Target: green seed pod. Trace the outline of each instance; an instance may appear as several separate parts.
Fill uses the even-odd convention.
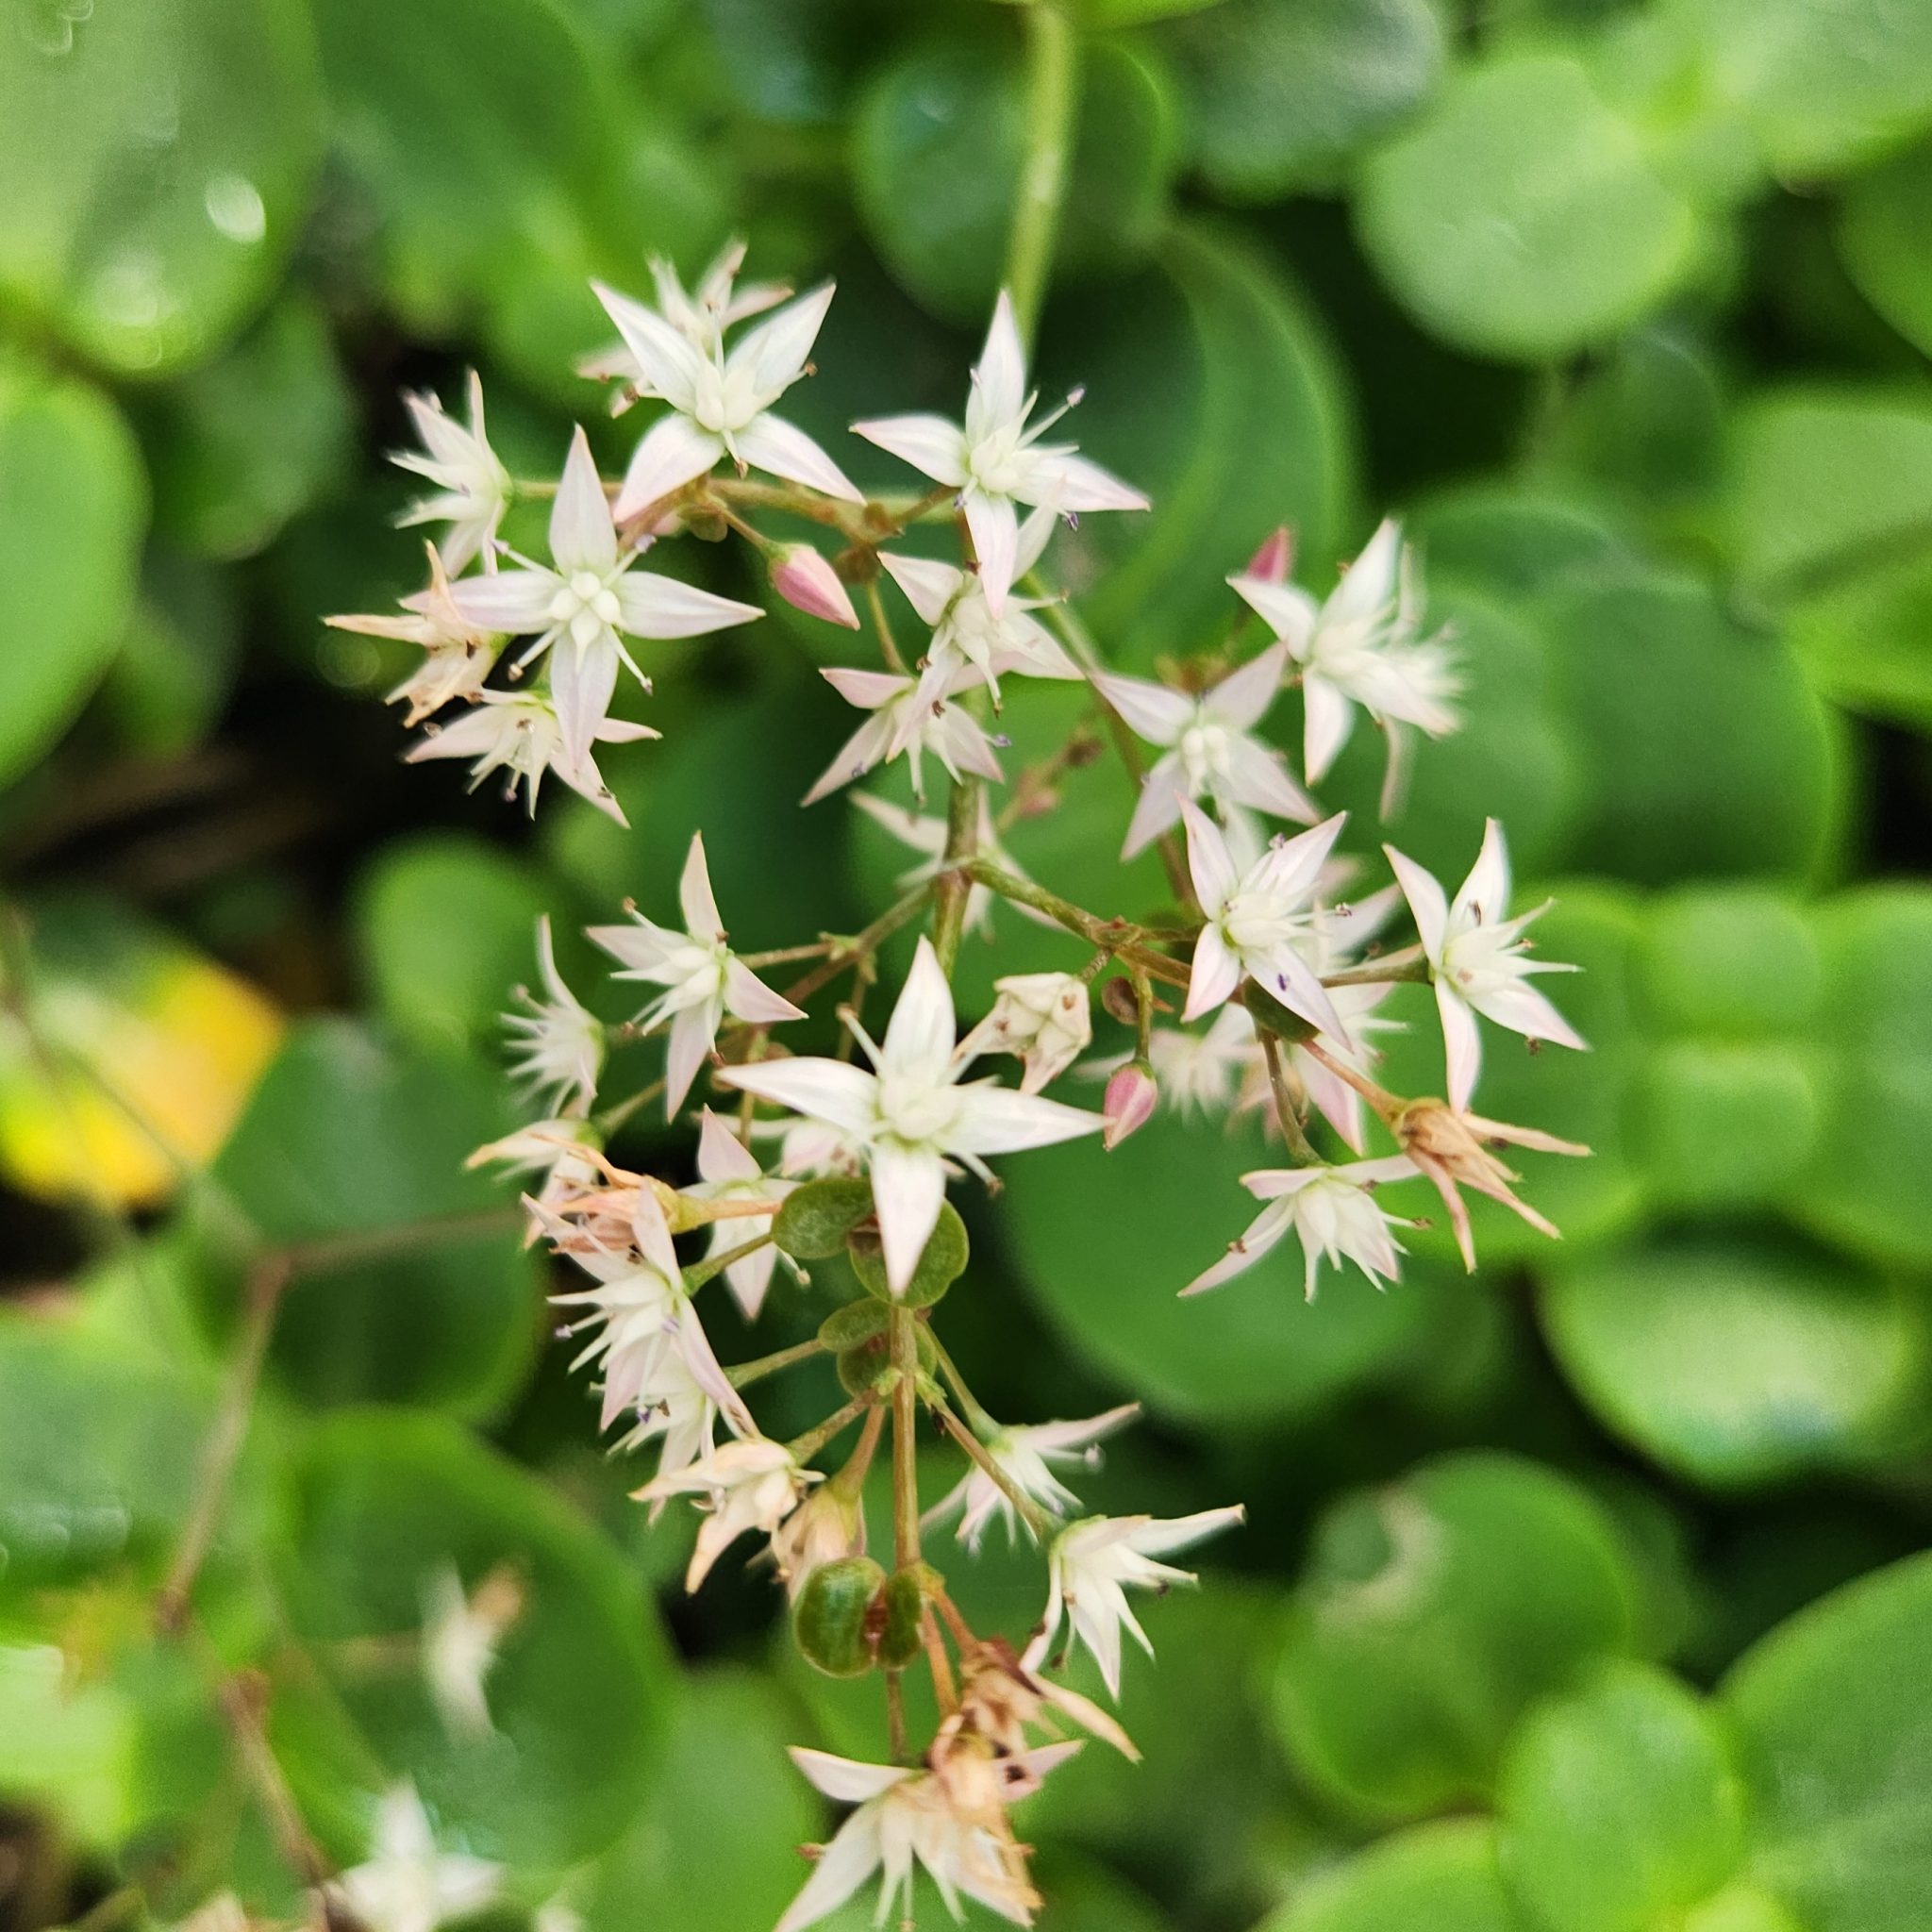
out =
[[[883,1625],[878,1641],[879,1660],[889,1669],[902,1669],[913,1661],[922,1650],[922,1625],[924,1598],[923,1567],[896,1572],[885,1585]]]
[[[805,1581],[793,1608],[793,1633],[799,1651],[815,1668],[835,1678],[857,1678],[873,1669],[877,1641],[874,1604],[887,1578],[881,1566],[869,1557],[852,1557],[819,1566]]]
[[[918,1309],[937,1303],[968,1264],[969,1245],[965,1225],[951,1203],[945,1203],[910,1281],[899,1296],[891,1294],[875,1226],[867,1222],[852,1228],[846,1249],[861,1285],[874,1297],[902,1307]]]

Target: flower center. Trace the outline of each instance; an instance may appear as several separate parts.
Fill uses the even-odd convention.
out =
[[[881,1123],[893,1137],[911,1145],[925,1145],[935,1141],[951,1126],[958,1113],[958,1094],[950,1085],[887,1073],[879,1076],[876,1105]]]
[[[1021,457],[1019,433],[1013,428],[1002,428],[983,438],[968,451],[967,465],[970,476],[990,495],[1011,495],[1023,481],[1024,468]]]
[[[1225,780],[1231,774],[1230,736],[1225,726],[1200,719],[1183,732],[1177,747],[1191,789],[1197,792],[1209,788],[1217,780]]]

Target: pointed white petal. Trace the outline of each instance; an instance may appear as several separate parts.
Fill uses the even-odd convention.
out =
[[[1505,838],[1498,820],[1487,819],[1483,842],[1475,862],[1451,905],[1452,922],[1459,924],[1464,918],[1479,917],[1484,924],[1496,924],[1507,918],[1511,888],[1510,869]]]
[[[1278,642],[1229,675],[1208,691],[1201,703],[1205,715],[1242,732],[1252,731],[1272,707],[1289,660],[1287,644]]]
[[[910,1281],[939,1217],[945,1191],[945,1169],[939,1154],[929,1147],[909,1145],[893,1140],[882,1140],[872,1147],[869,1161],[873,1193],[889,1288],[897,1295]]]
[[[666,1073],[665,1115],[668,1122],[675,1119],[707,1056],[714,1047],[718,1016],[714,1002],[707,1002],[680,1010],[671,1022]]]
[[[854,423],[853,432],[894,455],[941,484],[956,489],[963,487],[967,479],[965,437],[958,425],[934,414],[909,414]]]
[[[843,1906],[882,1862],[879,1815],[867,1807],[853,1813],[821,1852],[808,1880],[777,1924],[773,1932],[804,1932]]]
[[[707,375],[703,354],[663,318],[642,305],[594,280],[592,289],[636,360],[649,389],[671,403],[675,409],[688,411],[695,406],[698,391]],[[628,514],[620,507],[619,515]]]
[[[1245,808],[1308,824],[1319,817],[1319,808],[1289,774],[1283,757],[1249,738],[1238,737],[1228,741],[1229,777],[1225,787],[1227,800]]]
[[[1180,822],[1182,806],[1189,793],[1186,770],[1177,753],[1161,758],[1145,775],[1123,848],[1123,861],[1132,859],[1165,832]]]
[[[1010,499],[989,497],[973,491],[964,499],[965,515],[974,544],[981,589],[989,610],[996,619],[1002,615],[1016,573],[1018,531],[1017,514]]]
[[[725,930],[711,887],[702,832],[694,832],[680,877],[678,896],[686,931],[693,937],[708,940],[722,939]]]
[[[620,658],[615,639],[607,628],[589,646],[580,648],[567,639],[553,651],[551,665],[551,693],[565,752],[572,762],[579,764],[591,757],[592,744],[607,717],[619,669]]]
[[[1088,458],[1072,453],[1041,453],[1034,463],[1022,491],[1023,500],[1041,503],[1063,513],[1111,511],[1143,511],[1152,508],[1148,497]]]
[[[1305,710],[1304,747],[1304,776],[1308,786],[1319,784],[1328,772],[1349,736],[1355,716],[1352,701],[1326,678],[1311,672],[1305,676],[1302,687]]]
[[[632,517],[713,468],[725,452],[723,439],[701,428],[689,417],[673,410],[661,418],[644,434],[631,458],[612,514],[621,522]]]
[[[449,584],[450,597],[463,620],[485,631],[526,634],[542,631],[550,623],[549,609],[559,587],[558,578],[547,571],[520,570],[459,578]]]
[[[828,282],[794,301],[742,336],[726,359],[726,381],[746,380],[763,408],[801,377],[835,291],[835,284]]]
[[[734,956],[726,961],[724,997],[727,1009],[736,1019],[758,1025],[772,1024],[808,1017],[805,1011],[770,988]]]
[[[1439,981],[1435,989],[1445,1050],[1447,1097],[1452,1107],[1459,1112],[1467,1109],[1479,1075],[1482,1050],[1479,1030],[1473,1013],[1459,993],[1447,981]]]
[[[946,1077],[957,1040],[957,1021],[950,986],[929,939],[922,935],[909,971],[881,1044],[881,1067],[900,1076],[938,1083]]]
[[[762,1171],[756,1157],[708,1107],[702,1110],[696,1163],[701,1179],[707,1182],[755,1181],[760,1178]]]
[[[923,623],[929,626],[936,625],[965,583],[964,574],[955,566],[937,560],[882,552],[878,559],[900,588]]]
[[[917,1774],[910,1769],[860,1762],[808,1747],[791,1747],[788,1754],[803,1774],[824,1795],[843,1804],[859,1804],[882,1795],[885,1791]]]
[[[944,1142],[949,1150],[964,1155],[986,1156],[1050,1145],[1100,1130],[1107,1124],[1103,1115],[993,1084],[961,1089],[959,1113]]]
[[[1191,878],[1202,909],[1210,922],[1217,917],[1238,886],[1239,878],[1221,830],[1196,806],[1184,802],[1180,811],[1186,828]]]
[[[1385,519],[1324,605],[1324,615],[1326,620],[1345,622],[1369,619],[1393,601],[1397,591],[1401,544],[1400,526],[1393,519]]]
[[[1141,739],[1162,747],[1173,747],[1195,717],[1196,702],[1185,693],[1150,681],[1095,672],[1090,678],[1094,688]]]
[[[1217,925],[1207,925],[1196,938],[1184,1019],[1190,1022],[1225,1004],[1239,987],[1241,976],[1241,965],[1229,950]]]
[[[621,627],[631,636],[655,640],[672,640],[708,633],[761,618],[765,613],[757,607],[721,596],[660,574],[633,570],[620,576],[612,586],[619,604]]]
[[[1198,1295],[1223,1285],[1257,1264],[1279,1241],[1292,1224],[1292,1206],[1275,1202],[1263,1210],[1220,1260],[1200,1274],[1178,1292],[1184,1297]]]
[[[619,557],[616,534],[601,477],[582,426],[576,426],[553,505],[549,525],[550,554],[561,575],[586,571],[602,577],[613,569]]]
[[[864,496],[816,441],[786,421],[766,410],[736,433],[733,440],[739,458],[750,466],[784,479],[796,482],[847,502],[863,503]]]
[[[876,1124],[876,1078],[867,1071],[826,1058],[790,1058],[757,1062],[721,1070],[716,1076],[720,1084],[746,1091],[807,1117],[823,1120],[851,1134],[868,1134]]]
[[[1319,620],[1319,606],[1306,591],[1291,583],[1277,584],[1245,575],[1229,578],[1230,585],[1269,625],[1276,637],[1289,644],[1291,656],[1298,662],[1305,659]]]
[[[1448,908],[1441,886],[1426,869],[1386,843],[1383,848],[1414,918],[1425,955],[1433,964],[1441,962],[1448,927]]]
[[[1496,1024],[1534,1041],[1551,1042],[1580,1050],[1587,1050],[1587,1043],[1547,997],[1527,983],[1516,980],[1466,996],[1474,1009]]]

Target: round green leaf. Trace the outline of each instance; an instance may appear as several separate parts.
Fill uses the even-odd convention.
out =
[[[1644,882],[1751,873],[1805,873],[1818,865],[1835,823],[1837,780],[1829,719],[1779,636],[1747,626],[1729,613],[1716,591],[1697,579],[1659,575],[1554,593],[1541,609],[1555,649],[1555,676],[1583,770],[1584,790],[1570,863]]]
[[[788,1194],[774,1221],[772,1232],[775,1244],[787,1254],[804,1260],[825,1260],[844,1252],[852,1228],[873,1212],[872,1188],[868,1179],[837,1177],[806,1183]]]
[[[909,1280],[896,1296],[891,1289],[877,1238],[870,1229],[848,1234],[847,1253],[861,1286],[875,1298],[915,1308],[929,1307],[941,1298],[951,1284],[965,1271],[969,1257],[969,1242],[964,1224],[951,1203],[942,1200],[939,1218]]]
[[[540,1869],[573,1865],[607,1847],[636,1813],[657,1767],[675,1680],[641,1585],[616,1549],[548,1488],[445,1422],[424,1414],[347,1413],[318,1425],[297,1453],[291,1474],[293,1519],[291,1545],[277,1556],[285,1603],[309,1655],[356,1735],[368,1768],[386,1781],[412,1777],[428,1804],[481,1853]],[[469,1592],[492,1575],[514,1579],[522,1604],[482,1681],[493,1732],[477,1738],[452,1724],[430,1692],[420,1644],[427,1607],[452,1574]],[[341,1787],[309,1738],[278,1736],[291,1779],[326,1820],[355,1811],[358,1794]]]
[[[1636,130],[1597,98],[1584,67],[1565,55],[1511,55],[1456,75],[1425,119],[1368,162],[1357,212],[1363,242],[1400,300],[1428,327],[1460,348],[1512,359],[1539,360],[1608,339],[1657,304],[1691,267],[1699,237],[1693,211],[1647,165]]]
[[[1410,521],[1410,534],[1424,548],[1432,573],[1470,581],[1501,600],[1536,594],[1626,569],[1635,555],[1632,539],[1594,504],[1571,500],[1549,486],[1479,484],[1460,487],[1430,498]]]
[[[1932,1259],[1932,1193],[1924,1183],[1932,1154],[1932,892],[1910,886],[1867,888],[1834,899],[1816,918],[1829,995],[1820,1029],[1830,1067],[1818,1156],[1796,1191],[1794,1208],[1806,1221],[1832,1239],[1879,1258],[1920,1264]]]
[[[1711,1895],[1736,1868],[1743,1846],[1742,1792],[1724,1733],[1699,1699],[1669,1674],[1630,1661],[1605,1664],[1584,1684],[1532,1709],[1512,1738],[1498,1784],[1499,1862],[1511,1891],[1544,1932],[1641,1932]]]
[[[1289,1904],[1264,1921],[1257,1932],[1410,1932],[1424,1924],[1432,1932],[1527,1932],[1498,1875],[1495,1827],[1487,1821],[1464,1818],[1423,1825],[1391,1837],[1313,1880]]]
[[[140,415],[152,462],[157,528],[189,551],[223,559],[251,556],[265,547],[289,521],[339,479],[350,458],[354,430],[350,403],[325,315],[313,301],[297,293],[286,298],[225,355],[143,398]]]
[[[7,61],[0,63],[0,169],[10,188],[0,219],[0,295],[41,317],[80,353],[118,373],[145,374],[195,359],[215,348],[266,292],[302,223],[323,145],[322,105],[305,9],[293,0],[176,0],[176,4],[124,7],[30,6],[15,9]]]
[[[1925,644],[1932,632],[1932,545],[1924,545],[1904,556],[1889,557],[1851,572],[1793,606],[1788,616],[1792,648],[1822,695],[1845,708],[1906,724],[1922,732],[1932,730],[1932,653]]]
[[[546,905],[542,884],[531,867],[475,835],[439,832],[393,841],[383,848],[358,885],[355,913],[358,945],[372,992],[386,1016],[410,1034],[447,1044],[494,1042],[514,987],[531,980],[535,968],[535,929]]]
[[[1647,908],[1634,959],[1646,1018],[1665,1030],[1693,1037],[1748,1041],[1797,1038],[1814,1024],[1824,1000],[1824,979],[1817,939],[1796,897],[1765,886],[1729,884],[1684,889],[1655,900]]]
[[[462,1165],[475,1147],[508,1131],[512,1124],[504,1084],[474,1062],[391,1044],[345,1022],[312,1022],[291,1033],[214,1165],[213,1180],[265,1241],[310,1243],[347,1234],[408,1229],[437,1219],[500,1214],[502,1224],[407,1239],[391,1254],[298,1275],[289,1286],[279,1308],[271,1360],[282,1383],[309,1402],[405,1401],[480,1414],[499,1405],[523,1378],[541,1324],[541,1290],[506,1189]]]
[[[1504,1454],[1464,1453],[1420,1465],[1397,1485],[1343,1498],[1318,1524],[1308,1567],[1291,1599],[1274,1697],[1276,1718],[1297,1769],[1319,1791],[1371,1816],[1401,1818],[1488,1795],[1514,1723],[1532,1701],[1566,1684],[1586,1662],[1634,1648],[1641,1585],[1618,1528],[1587,1492],[1549,1469]]]
[[[852,153],[854,196],[871,239],[896,279],[935,312],[975,325],[989,313],[1000,285],[1027,144],[1027,77],[1017,40],[950,35],[922,42],[898,55],[878,74],[858,113]],[[1077,123],[1054,265],[1057,286],[1101,270],[1114,271],[1147,255],[1164,216],[1174,146],[1172,105],[1158,73],[1124,43],[1099,42],[1082,52]]]
[[[1727,470],[1728,525],[1740,574],[1757,588],[1776,597],[1825,587],[1847,574],[1917,554],[1932,512],[1932,408],[1918,391],[1840,386],[1797,386],[1760,394],[1733,418]]]
[[[1896,330],[1924,353],[1932,357],[1932,238],[1927,232],[1924,212],[1932,202],[1932,146],[1928,144],[1861,175],[1847,188],[1840,206],[1837,241],[1846,269],[1860,291]]]
[[[1667,322],[1637,329],[1621,341],[1604,365],[1576,388],[1554,425],[1549,440],[1550,457],[1560,469],[1612,490],[1651,510],[1673,502],[1700,501],[1715,487],[1722,462],[1724,395],[1719,372],[1707,345],[1685,329]]]
[[[1932,1305],[1924,1293],[1872,1277],[1853,1266],[1785,1245],[1706,1236],[1616,1251],[1571,1266],[1551,1264],[1542,1307],[1547,1332],[1567,1375],[1607,1424],[1674,1472],[1716,1487],[1748,1487],[1810,1471],[1853,1465],[1896,1446],[1903,1430],[1923,1434],[1922,1407],[1932,1371]]]
[[[1867,1576],[1813,1605],[1755,1646],[1724,1680],[1720,1699],[1740,1743],[1740,1759],[1751,1798],[1752,1874],[1809,1932],[1919,1932],[1932,1890],[1932,1695],[1927,1695],[1927,1659],[1932,1657],[1932,1557],[1919,1556]]]
[[[0,709],[0,785],[12,781],[47,751],[104,675],[130,618],[145,513],[145,491],[137,446],[107,397],[79,382],[45,379],[16,364],[0,367],[0,634],[9,638],[7,702]]]
[[[1812,1058],[1796,1049],[1780,1045],[1677,1041],[1657,1045],[1647,1056],[1640,1082],[1642,1131],[1638,1141],[1652,1198],[1662,1207],[1712,1210],[1777,1205],[1804,1171],[1817,1143],[1822,1109],[1821,1087]]]
[[[112,1337],[15,1312],[0,1324],[0,1595],[75,1580],[123,1562],[152,1562],[163,1556],[193,1503],[200,1482],[202,1439],[213,1407],[207,1383]]]
[[[1157,1409],[1170,1415],[1240,1422],[1307,1413],[1388,1371],[1425,1323],[1431,1296],[1457,1291],[1425,1269],[1382,1294],[1354,1273],[1327,1278],[1312,1305],[1303,1300],[1301,1257],[1291,1240],[1233,1285],[1184,1302],[1177,1295],[1255,1216],[1257,1205],[1237,1184],[1241,1172],[1279,1163],[1281,1154],[1250,1129],[1230,1135],[1164,1113],[1108,1154],[1090,1141],[1037,1151],[1006,1171],[1005,1229],[1032,1294],[1078,1354]]]
[[[1227,0],[1166,28],[1155,42],[1173,62],[1186,100],[1189,158],[1219,198],[1271,202],[1297,190],[1330,186],[1352,155],[1399,125],[1431,92],[1445,54],[1443,19],[1429,0]]]
[[[1825,7],[1815,0],[1672,0],[1675,10],[1689,23],[1706,53],[1706,87],[1713,102],[1740,114],[1753,129],[1768,165],[1781,176],[1818,179],[1847,172],[1900,145],[1932,124],[1932,15],[1917,5],[1893,6],[1890,0],[1840,0]]]

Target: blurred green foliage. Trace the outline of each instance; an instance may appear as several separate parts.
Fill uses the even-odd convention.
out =
[[[1291,1253],[1204,1302],[1173,1294],[1240,1224],[1258,1137],[1167,1115],[1111,1157],[1084,1142],[1020,1160],[946,1305],[979,1394],[1016,1420],[1142,1399],[1151,1419],[1091,1481],[1097,1507],[1252,1507],[1202,1593],[1152,1607],[1158,1669],[1130,1662],[1124,1713],[1145,1766],[1086,1755],[1021,1820],[1041,1850],[1045,1932],[1924,1932],[1932,1909],[1932,8],[1891,0],[1076,0],[1080,108],[1041,354],[1042,387],[1084,382],[1080,440],[1157,505],[1067,534],[1060,558],[1108,656],[1140,671],[1215,643],[1233,613],[1222,582],[1283,521],[1318,587],[1387,507],[1407,516],[1469,674],[1468,727],[1424,754],[1390,839],[1457,877],[1492,813],[1559,905],[1541,930],[1591,1056],[1492,1054],[1487,1110],[1591,1141],[1595,1158],[1531,1173],[1563,1245],[1481,1212],[1474,1280],[1431,1229],[1386,1296],[1348,1275],[1305,1306]],[[841,802],[793,808],[848,724],[815,675],[841,649],[791,614],[653,663],[663,741],[608,758],[631,833],[565,800],[537,831],[441,768],[399,774],[382,697],[407,654],[318,624],[411,587],[421,557],[381,453],[406,439],[395,392],[484,373],[496,443],[522,473],[553,473],[578,417],[614,464],[629,445],[571,366],[606,335],[587,277],[638,288],[650,252],[687,270],[740,231],[758,273],[841,281],[798,415],[868,485],[904,480],[841,427],[859,411],[950,406],[1002,269],[1029,106],[1018,8],[962,0],[0,0],[0,844],[8,875],[0,1107],[9,1256],[0,1324],[0,1921],[30,1932],[142,1889],[158,1923],[230,1886],[259,1912],[292,1911],[295,1887],[217,1705],[218,1681],[257,1685],[279,1772],[329,1857],[359,1858],[376,1794],[410,1775],[451,1841],[510,1865],[512,1914],[562,1903],[592,1927],[756,1932],[784,1907],[821,1812],[779,1754],[790,1741],[877,1752],[876,1711],[785,1660],[774,1590],[721,1574],[689,1606],[675,1593],[689,1524],[646,1533],[541,1313],[540,1274],[461,1158],[515,1119],[494,1064],[497,1024],[542,910],[587,990],[583,922],[665,902],[695,825],[743,944],[857,928],[914,858]],[[256,1243],[343,1241],[339,1261],[291,1285],[187,1645],[155,1631],[154,1597],[206,1482],[207,1435]],[[453,1738],[416,1667],[426,1591],[508,1569],[525,1600],[492,1681],[493,1733]],[[1074,897],[1133,912],[1158,876],[1114,863],[1129,794],[1102,766],[1010,834],[1016,858]],[[994,1542],[975,1570],[946,1553],[960,1599],[1024,1629],[1039,1577]],[[994,974],[1073,961],[1006,910],[960,966],[969,1013]],[[1005,716],[1014,767],[1059,741],[1073,701],[1049,689]],[[829,1301],[780,1283],[758,1348],[811,1334]],[[1422,1023],[1391,1043],[1392,1084],[1432,1091],[1436,1036]],[[1330,791],[1373,824],[1380,748],[1360,743]],[[452,1240],[359,1256],[356,1236],[455,1216]],[[186,1178],[147,1180],[158,1138]]]

